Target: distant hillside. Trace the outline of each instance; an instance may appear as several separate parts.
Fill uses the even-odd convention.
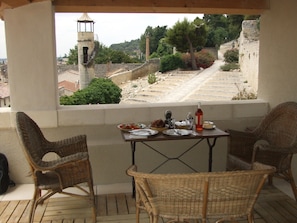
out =
[[[110,49],[120,51],[122,51],[131,56],[135,57],[139,57],[140,53],[140,49],[139,45],[140,43],[140,39],[135,39],[137,40],[132,40],[128,42],[127,41],[123,43],[114,44],[110,45]]]

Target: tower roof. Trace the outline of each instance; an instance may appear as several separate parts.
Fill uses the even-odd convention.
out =
[[[88,15],[87,13],[83,13],[83,15],[76,21],[79,22],[94,22]]]

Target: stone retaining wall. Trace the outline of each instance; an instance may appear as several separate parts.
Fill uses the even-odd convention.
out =
[[[98,77],[107,77],[111,79],[114,83],[118,85],[122,83],[126,82],[130,80],[134,80],[147,75],[151,73],[154,73],[160,69],[160,59],[152,59],[142,64],[140,63],[126,63],[112,64],[114,63],[106,64],[96,64],[94,68],[95,70],[95,76]],[[76,65],[58,65],[58,74],[62,73],[68,70],[73,70],[78,71],[78,66]]]
[[[96,77],[101,77],[110,76],[107,74],[111,74],[117,71],[118,70],[132,70],[142,65],[142,63],[110,63],[108,64],[95,64],[94,68]],[[62,73],[68,70],[73,70],[78,71],[78,65],[57,65],[57,68],[58,74]]]
[[[259,62],[259,41],[260,31],[258,25],[259,27],[259,21],[257,20],[245,20],[242,24],[242,31],[239,40],[239,62],[241,71],[246,77],[248,83],[254,92],[257,92],[258,88],[258,84]]]
[[[112,75],[109,77],[115,84],[119,85],[122,83],[124,83],[130,80],[134,80],[147,75],[151,73],[154,73],[160,69],[160,59],[151,59],[140,66],[132,70],[127,71],[119,73]]]

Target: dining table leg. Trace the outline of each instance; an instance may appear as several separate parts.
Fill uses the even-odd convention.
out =
[[[135,141],[131,141],[130,144],[132,156],[132,165],[135,165],[135,155],[136,147],[136,143]],[[136,194],[135,185],[135,181],[133,176],[132,178],[132,197],[135,198],[135,192]]]
[[[211,138],[213,139],[211,143],[211,139],[209,138],[207,138],[207,142],[209,147],[209,164],[208,171],[211,172],[212,172],[212,163],[213,147],[215,146],[217,138],[215,137],[216,138]]]

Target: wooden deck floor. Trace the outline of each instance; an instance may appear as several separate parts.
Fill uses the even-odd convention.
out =
[[[297,203],[291,198],[272,186],[265,186],[255,206],[255,223],[288,223],[297,222]],[[91,222],[91,210],[85,201],[77,198],[68,197],[66,198],[51,198],[43,205],[38,207],[34,222],[51,223],[86,223]],[[97,206],[98,210],[97,215],[97,222],[104,223],[135,223],[135,203],[130,194],[110,194],[108,195],[101,195],[97,196]],[[0,201],[0,223],[28,223],[28,216],[31,204],[30,200],[21,200],[17,201]],[[146,213],[141,213],[141,223],[148,223],[148,219]],[[244,218],[239,222],[242,223],[247,222]]]

